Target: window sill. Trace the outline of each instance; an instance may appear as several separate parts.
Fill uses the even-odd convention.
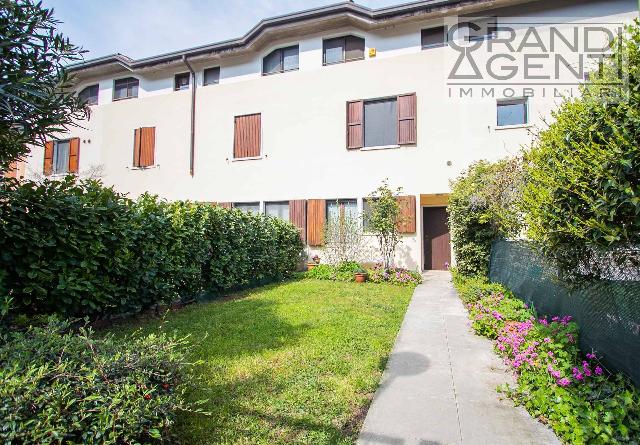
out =
[[[323,62],[323,66],[329,66],[352,62],[365,60],[365,59],[364,55],[363,57],[348,59],[343,60],[334,62]]]
[[[112,101],[115,102],[123,101],[127,100],[134,99],[138,98],[138,96],[130,96],[132,97],[117,98],[113,98]]]
[[[128,166],[127,169],[136,171],[145,170],[155,169],[160,167],[160,165],[158,164],[153,164],[155,165],[140,167]]]
[[[508,130],[513,129],[525,129],[530,128],[533,126],[530,124],[519,124],[515,125],[495,126],[493,127],[494,131]]]
[[[262,154],[261,156],[252,157],[240,158],[233,158],[229,160],[232,162],[239,162],[248,161],[259,160],[263,159],[263,158]]]
[[[396,145],[377,146],[367,147],[363,147],[359,150],[361,151],[369,151],[384,150],[397,149],[401,148],[401,146],[396,144]]]

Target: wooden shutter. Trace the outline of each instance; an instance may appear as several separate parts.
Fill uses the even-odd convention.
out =
[[[309,246],[319,246],[323,244],[324,240],[324,230],[326,215],[326,202],[322,199],[312,199],[307,201],[307,242]]]
[[[253,115],[235,116],[234,132],[234,159],[257,157],[261,155],[261,114],[251,114]]]
[[[400,196],[396,198],[400,208],[400,218],[398,222],[398,231],[403,234],[411,234],[416,233],[416,200],[415,196]]]
[[[146,167],[153,166],[155,162],[155,127],[142,127],[134,130],[134,152],[133,167]]]
[[[232,207],[232,203],[230,202],[218,202],[216,205],[222,208],[229,209],[233,208]]]
[[[364,113],[364,103],[361,99],[360,101],[347,102],[347,149],[353,149],[362,148],[364,143],[363,119]]]
[[[69,156],[68,173],[78,173],[79,169],[79,160],[80,142],[80,138],[71,138],[69,144]]]
[[[397,96],[398,133],[398,145],[414,144],[417,143],[417,130],[416,125],[417,103],[415,92],[412,94]]]
[[[54,141],[48,141],[45,143],[44,158],[44,166],[43,171],[45,175],[51,175],[53,171],[53,163],[54,145]]]
[[[155,162],[154,156],[155,150],[155,127],[141,127],[140,148],[140,156],[139,167],[146,167],[153,166]]]
[[[306,225],[307,213],[306,200],[290,200],[289,203],[289,219],[292,224],[298,228],[302,241],[305,242],[306,240]]]
[[[134,139],[133,162],[133,166],[136,167],[140,167],[140,163],[141,133],[141,129],[139,128],[134,130]]]

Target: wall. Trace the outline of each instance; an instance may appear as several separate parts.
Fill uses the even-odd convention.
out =
[[[69,134],[81,138],[80,170],[101,166],[105,183],[136,196],[147,191],[172,199],[227,202],[276,201],[295,199],[361,198],[370,194],[386,178],[392,186],[401,186],[408,195],[449,192],[449,182],[472,162],[481,158],[492,160],[517,153],[530,142],[561,99],[557,97],[536,97],[530,100],[531,125],[503,130],[495,128],[496,101],[500,96],[469,100],[451,98],[445,84],[453,52],[451,48],[420,49],[420,29],[430,24],[426,22],[367,32],[351,28],[275,43],[252,57],[237,57],[194,66],[198,73],[195,148],[195,177],[189,176],[189,141],[190,91],[172,91],[173,75],[186,69],[141,75],[139,99],[111,102],[113,79],[100,79],[100,105],[93,107],[91,120]],[[346,101],[374,98],[410,92],[417,93],[417,145],[380,150],[346,150],[345,145]],[[591,16],[597,21],[626,19],[637,15],[635,1],[617,0],[608,2],[588,2],[580,7],[564,0],[555,10],[531,7],[523,12],[536,19],[561,15],[569,22]],[[366,60],[322,67],[322,39],[347,32],[365,37],[367,47],[377,48],[377,56]],[[262,159],[237,161],[232,160],[234,115],[262,113]],[[296,43],[300,45],[300,71],[261,77],[261,58],[275,48]],[[134,128],[156,126],[156,167],[142,170],[132,168]],[[416,209],[418,234],[404,238],[400,263],[416,269],[421,263],[421,212]],[[202,86],[202,68],[221,65],[220,85]],[[34,147],[28,164],[32,174],[42,171],[43,152],[41,147]],[[88,79],[80,87],[96,82]],[[515,15],[521,10],[504,12]],[[485,52],[481,60],[491,56]]]

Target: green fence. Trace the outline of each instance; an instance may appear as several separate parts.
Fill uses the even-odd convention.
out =
[[[640,386],[640,281],[612,280],[602,280],[577,288],[571,288],[559,280],[551,267],[535,252],[522,242],[504,241],[496,241],[492,247],[490,269],[490,280],[501,283],[513,291],[516,296],[534,307],[540,316],[571,315],[580,326],[580,344],[583,352],[596,351],[608,368],[626,373],[636,384]]]

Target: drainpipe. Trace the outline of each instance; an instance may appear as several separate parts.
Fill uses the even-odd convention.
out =
[[[187,67],[191,75],[191,83],[192,87],[191,92],[191,102],[190,125],[190,174],[193,178],[194,174],[194,157],[195,153],[194,149],[195,133],[195,117],[196,95],[196,74],[192,67],[188,61],[186,55],[182,55],[182,60]]]

